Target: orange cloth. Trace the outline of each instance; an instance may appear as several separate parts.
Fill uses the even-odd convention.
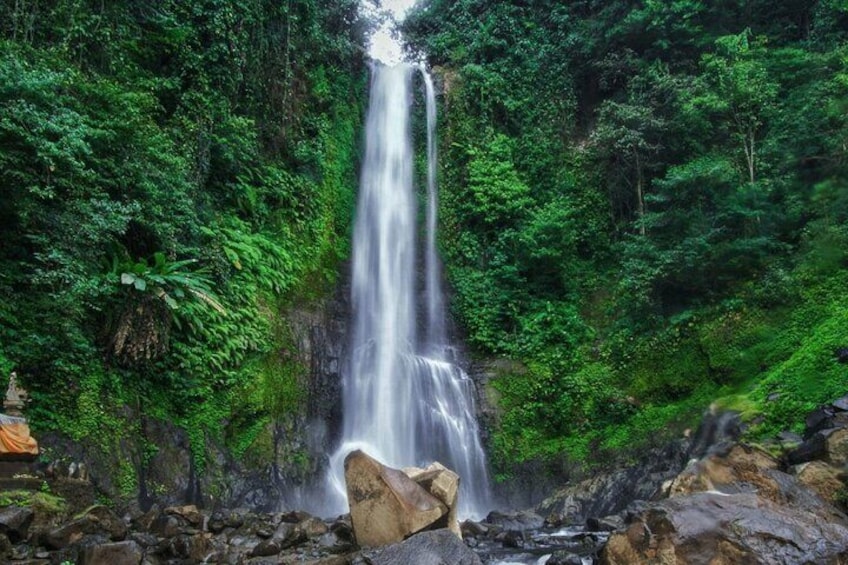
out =
[[[27,454],[38,455],[38,445],[36,441],[30,434],[29,426],[25,423],[10,423],[8,424],[0,424],[0,455],[7,454]]]

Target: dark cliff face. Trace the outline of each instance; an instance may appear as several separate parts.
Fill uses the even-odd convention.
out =
[[[339,280],[331,296],[324,301],[319,309],[303,328],[305,339],[300,344],[303,351],[308,354],[310,371],[309,376],[307,404],[305,411],[306,439],[312,457],[318,459],[325,458],[337,444],[341,434],[342,416],[343,376],[348,367],[350,338],[349,333],[351,314],[350,287],[350,265],[346,263],[342,266]]]

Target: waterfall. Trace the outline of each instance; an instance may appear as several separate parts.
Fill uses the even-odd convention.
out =
[[[431,76],[422,69],[425,88],[427,128],[427,199],[426,222],[425,267],[425,298],[427,318],[427,345],[444,347],[447,342],[445,332],[445,314],[443,304],[443,294],[441,286],[441,273],[439,260],[436,248],[436,240],[438,197],[436,180],[437,149],[435,132],[436,124],[436,109],[435,92]]]
[[[436,120],[435,99],[431,77],[423,71],[427,108],[427,202],[424,250],[424,337],[417,340],[417,232],[412,145],[410,131],[411,86],[415,68],[405,64],[388,67],[378,64],[374,65],[366,127],[366,144],[354,230],[352,280],[353,330],[350,369],[344,379],[342,441],[330,462],[328,511],[336,513],[347,511],[343,471],[343,458],[354,449],[361,449],[384,463],[399,468],[439,461],[460,474],[460,516],[481,516],[488,506],[488,476],[474,411],[472,383],[468,376],[448,359],[440,269],[436,246]]]

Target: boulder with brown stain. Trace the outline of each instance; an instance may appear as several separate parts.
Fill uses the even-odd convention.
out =
[[[632,517],[626,528],[612,534],[603,552],[601,562],[608,565],[645,565],[659,563],[670,565],[708,564],[712,565],[792,563],[848,564],[848,518],[792,476],[780,471],[776,460],[761,449],[736,443],[722,454],[715,453],[692,463],[672,482],[668,490],[669,498],[652,504],[649,508]]]
[[[811,489],[828,502],[835,504],[839,504],[838,495],[844,488],[843,477],[844,474],[834,467],[822,461],[812,461],[792,467],[792,472],[801,483]]]
[[[365,547],[373,547],[397,543],[415,533],[445,520],[449,512],[448,507],[401,471],[384,465],[361,451],[357,450],[347,455],[344,464],[346,485],[354,534],[358,545]]]
[[[626,530],[612,534],[602,553],[601,563],[608,565],[683,565],[698,564],[729,565],[762,565],[778,563],[845,563],[848,556],[848,525],[844,519],[825,518],[816,508],[798,508],[776,503],[753,493],[725,495],[714,492],[701,492],[660,501],[636,517]]]

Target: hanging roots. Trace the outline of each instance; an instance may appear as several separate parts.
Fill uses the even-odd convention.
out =
[[[172,317],[166,305],[161,301],[153,297],[146,296],[139,300],[129,302],[125,307],[114,325],[109,344],[109,351],[121,365],[133,365],[158,358],[164,354],[169,349],[169,339]]]

